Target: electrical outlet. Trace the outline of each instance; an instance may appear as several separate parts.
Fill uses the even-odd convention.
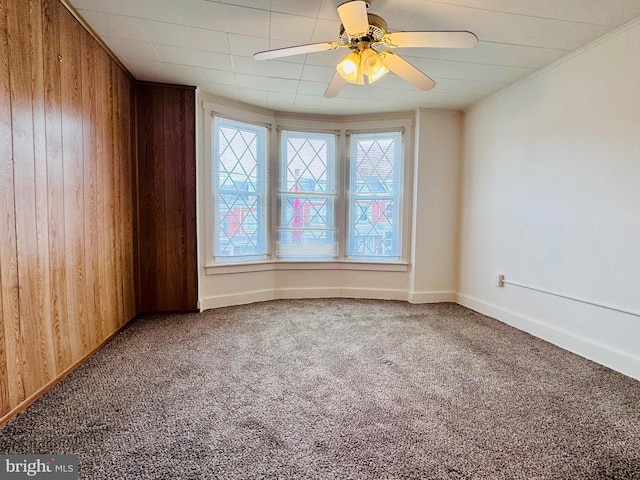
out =
[[[504,287],[504,278],[505,278],[503,274],[497,274],[495,278],[494,284],[499,287]]]

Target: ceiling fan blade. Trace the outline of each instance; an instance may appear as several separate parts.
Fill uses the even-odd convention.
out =
[[[258,52],[253,55],[253,58],[257,60],[267,60],[289,56],[326,51],[334,50],[342,46],[339,42],[323,42],[321,43],[309,44]]]
[[[336,8],[346,32],[350,37],[359,37],[363,36],[368,32],[369,27],[366,2],[362,0],[353,0],[342,4]]]
[[[346,81],[337,71],[324,93],[324,97],[329,98],[336,97],[344,85],[345,85]]]
[[[421,47],[424,48],[474,48],[477,44],[478,40],[475,34],[467,31],[415,31],[411,32],[397,32],[387,33],[383,36],[382,43],[387,46],[393,48]]]
[[[379,52],[384,66],[396,74],[422,91],[426,91],[435,87],[436,83],[429,77],[401,57],[389,51]]]

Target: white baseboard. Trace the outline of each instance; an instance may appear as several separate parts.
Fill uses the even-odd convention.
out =
[[[332,288],[306,288],[284,289],[278,289],[274,290],[274,299],[293,299],[316,298],[326,298],[341,297],[341,289],[337,286]]]
[[[200,311],[216,308],[253,303],[257,302],[273,300],[274,298],[274,290],[269,289],[247,292],[239,294],[222,295],[202,298],[199,302]]]
[[[457,296],[455,292],[451,291],[435,291],[433,292],[409,292],[408,302],[416,304],[425,303],[432,303],[455,302],[457,301]]]
[[[640,357],[633,356],[616,350],[608,346],[580,336],[568,331],[556,328],[537,319],[495,305],[473,297],[457,293],[457,303],[485,315],[489,316],[581,356],[631,377],[640,380]]]
[[[456,300],[454,292],[431,292],[409,293],[405,290],[328,287],[329,288],[295,288],[269,289],[226,295],[213,296],[200,299],[198,304],[201,311],[209,309],[279,299],[308,298],[352,298],[408,301],[412,303],[427,303],[452,302]]]
[[[384,289],[371,289],[349,288],[341,288],[341,298],[348,298],[370,299],[391,300],[396,300],[407,301],[408,297],[408,293],[404,290]]]

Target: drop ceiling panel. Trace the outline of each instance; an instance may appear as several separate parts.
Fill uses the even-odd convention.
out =
[[[196,47],[202,50],[220,53],[233,53],[230,47],[230,40],[229,35],[225,32],[188,26],[184,26],[184,30],[188,44],[183,46]],[[165,43],[160,40],[158,43]]]
[[[274,12],[278,12],[307,17],[314,19],[317,18],[318,12],[322,3],[321,0],[306,0],[302,1],[298,0],[271,0],[270,8]]]
[[[154,44],[155,48],[161,60],[168,63],[218,69],[222,70],[231,71],[232,67],[231,56],[229,55],[190,48],[177,47],[166,45],[162,45]]]
[[[537,0],[533,1],[527,0],[447,0],[446,3],[469,7],[475,9],[506,12],[519,15],[562,20],[615,27],[627,22],[632,18],[640,16],[640,3],[636,0],[593,0]]]
[[[257,62],[252,58],[248,57],[236,56],[232,56],[233,68],[235,74],[246,74],[261,77],[263,78],[268,76],[268,62]]]
[[[240,56],[251,57],[255,52],[262,51],[269,49],[269,39],[261,37],[255,37],[230,33],[225,35],[227,35],[231,53],[235,56]]]
[[[270,38],[278,40],[283,40],[302,44],[311,43],[312,35],[316,21],[313,17],[303,17],[273,12],[270,16]]]
[[[347,85],[335,99],[324,98],[323,93],[335,73],[335,65],[348,53],[347,49],[287,57],[268,61],[258,61],[252,58],[254,52],[303,44],[337,40],[341,22],[335,8],[345,0],[68,0],[135,77],[143,80],[198,85],[202,91],[265,108],[294,112],[348,114],[398,111],[420,107],[463,109],[640,16],[640,0],[374,0],[369,12],[383,16],[391,31],[430,30],[468,30],[478,35],[479,43],[475,49],[399,49],[395,51],[435,80],[437,84],[433,91],[421,92],[391,72],[371,86]]]
[[[91,26],[96,33],[102,38],[108,37],[129,40],[145,41],[143,34],[140,28],[141,24],[141,20],[137,18],[99,12],[98,11],[82,10],[80,12],[83,17]]]
[[[246,7],[265,10],[269,10],[270,6],[271,0],[206,0],[209,1],[214,1],[218,3],[223,3],[231,5]]]
[[[162,60],[153,44],[146,42],[105,37],[105,40],[109,45],[112,51],[120,58],[125,57],[130,61],[160,61]]]
[[[422,58],[446,60],[472,64],[486,64],[500,66],[530,68],[538,69],[568,54],[570,50],[553,49],[516,45],[491,43],[480,41],[476,47],[472,49],[420,49],[419,53]],[[415,55],[416,49],[408,50],[396,50],[401,54],[405,53]]]
[[[224,31],[232,33],[269,38],[269,13],[262,10],[251,8],[245,8],[231,5],[227,5],[222,8],[215,7],[211,9],[221,15],[224,15],[225,21],[225,26]],[[215,3],[207,2],[208,4],[216,5]],[[216,30],[219,28],[207,27]]]
[[[268,77],[299,80],[301,78],[304,65],[298,64],[272,60],[267,62],[268,68]]]
[[[130,71],[138,80],[153,82],[165,82],[167,77],[174,74],[167,70],[167,65],[163,63],[143,60],[131,60],[124,56],[120,59],[134,66]]]

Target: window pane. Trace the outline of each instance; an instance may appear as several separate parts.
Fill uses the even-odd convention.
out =
[[[278,256],[283,257],[312,257],[317,258],[336,257],[337,251],[335,224],[335,136],[331,134],[319,134],[284,131],[281,137],[281,164],[282,174],[280,198],[281,207],[279,225]]]
[[[400,132],[352,135],[350,143],[350,204],[348,256],[393,259],[400,259],[400,209],[402,194],[402,166],[403,162],[402,137]]]
[[[267,253],[265,204],[266,194],[266,128],[215,117],[214,122],[213,162],[214,194],[217,210],[215,244],[214,252],[217,257],[263,256]]]

